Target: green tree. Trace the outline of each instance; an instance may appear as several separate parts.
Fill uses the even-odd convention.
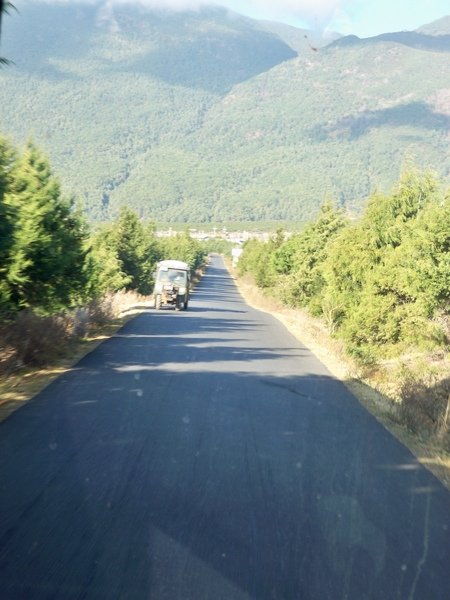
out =
[[[322,311],[322,293],[325,283],[322,270],[327,255],[329,244],[346,223],[342,210],[336,209],[332,202],[327,201],[322,206],[316,220],[306,227],[303,232],[294,236],[279,247],[273,255],[272,261],[275,269],[280,275],[279,281],[285,301],[292,306],[307,306],[315,313],[319,315]]]
[[[193,271],[197,268],[204,262],[205,256],[205,251],[199,242],[191,237],[188,231],[181,233],[179,233],[173,237],[167,238],[161,241],[161,250],[165,259],[179,260],[187,263]]]
[[[0,137],[0,316],[11,309],[10,292],[7,280],[9,271],[10,255],[13,242],[14,229],[16,220],[13,208],[7,201],[7,193],[11,184],[11,171],[15,157],[13,148],[5,138]]]
[[[156,263],[162,256],[160,247],[156,238],[155,227],[152,223],[144,225],[133,210],[123,206],[115,222],[100,227],[91,237],[90,246],[91,295],[100,295],[110,291],[129,290],[134,290],[142,294],[150,294],[153,284],[153,274]]]
[[[118,259],[121,265],[121,271],[129,278],[125,289],[131,289],[143,294],[149,294],[152,289],[152,275],[155,265],[160,255],[154,232],[153,226],[144,226],[135,212],[128,208],[122,207],[120,214],[112,229],[114,244]]]
[[[277,273],[274,264],[274,255],[282,248],[285,243],[285,234],[282,228],[278,228],[276,232],[267,242],[262,240],[252,239],[248,240],[244,245],[243,252],[239,260],[238,267],[239,274],[242,275],[248,272],[252,274],[257,285],[262,288],[271,288],[276,284],[277,278]]]
[[[88,282],[85,267],[87,229],[80,213],[74,209],[74,201],[63,197],[57,180],[52,174],[48,160],[30,141],[12,169],[12,180],[7,196],[8,202],[16,213],[16,224],[7,277],[11,300],[19,308],[32,307],[46,313],[50,313],[71,306],[84,298]]]
[[[350,351],[361,357],[394,354],[407,346],[416,346],[421,343],[433,344],[442,342],[442,335],[431,319],[438,309],[444,311],[449,292],[449,265],[448,245],[450,222],[448,216],[448,201],[442,198],[436,178],[429,172],[421,173],[414,170],[403,175],[399,184],[389,196],[373,195],[362,220],[343,231],[332,246],[324,270],[328,297],[335,302],[335,326],[348,343]]]
[[[108,292],[115,292],[126,288],[131,282],[131,276],[126,274],[122,269],[122,264],[119,258],[114,232],[113,225],[109,224],[98,229],[92,236],[90,240],[88,257],[90,276],[90,295],[93,297],[100,296]]]
[[[406,223],[416,218],[420,211],[429,203],[439,196],[439,184],[436,176],[430,171],[422,172],[415,168],[412,169],[402,174],[399,184],[394,189],[392,194],[388,195],[374,194],[368,204],[362,223],[368,237],[369,242],[374,243],[378,249],[386,247],[396,247],[401,243],[403,234],[407,230]]]
[[[238,263],[238,272],[240,276],[249,273],[254,277],[256,285],[261,288],[269,288],[273,286],[276,280],[276,274],[271,267],[271,256],[274,249],[271,243],[255,239],[251,239],[244,243],[243,252]]]
[[[135,212],[125,207],[122,207],[119,217],[114,226],[113,230],[114,240],[117,251],[117,255],[122,267],[122,271],[129,277],[129,282],[126,287],[128,289],[139,290],[143,281],[144,271],[143,267],[145,247],[145,238],[142,224]]]

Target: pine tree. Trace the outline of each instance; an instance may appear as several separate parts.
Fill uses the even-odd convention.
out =
[[[303,232],[293,237],[278,248],[271,258],[274,268],[281,276],[280,280],[283,286],[282,296],[292,306],[307,306],[315,313],[320,314],[322,310],[322,290],[326,284],[323,275],[323,264],[327,256],[329,244],[345,225],[346,221],[342,211],[336,208],[331,201],[326,201],[322,206],[316,220],[307,226]]]
[[[193,271],[200,266],[204,259],[204,252],[199,242],[191,237],[188,231],[187,231],[176,234],[176,236],[165,239],[162,245],[165,258],[170,259],[186,262]]]
[[[7,280],[9,269],[10,257],[13,240],[15,217],[15,212],[7,200],[7,193],[11,184],[11,170],[14,159],[14,152],[12,147],[6,139],[0,137],[0,317],[11,310],[12,306],[10,299],[10,292]]]
[[[13,212],[12,207],[8,205],[5,197],[11,182],[11,169],[14,158],[14,154],[12,148],[6,139],[0,137],[0,272],[4,276],[5,263],[9,255],[9,251],[12,241],[12,232],[14,227],[13,222]]]
[[[337,309],[335,323],[341,336],[345,338],[351,351],[365,360],[378,354],[383,355],[422,343],[431,344],[442,342],[442,334],[432,320],[438,313],[448,315],[450,271],[449,264],[450,216],[448,199],[442,198],[436,178],[429,172],[421,173],[413,170],[404,174],[391,195],[373,195],[361,221],[345,229],[332,245],[325,266],[325,273],[327,293]]]
[[[145,294],[150,294],[152,287],[152,273],[159,256],[152,228],[145,228],[134,211],[126,207],[122,207],[119,217],[113,228],[113,233],[118,260],[120,261],[122,271],[129,279],[125,289],[135,290],[140,293]]]
[[[11,253],[11,258],[7,277],[12,301],[20,308],[31,307],[49,313],[69,307],[84,297],[87,284],[87,274],[85,270],[85,243],[87,232],[81,215],[74,210],[74,201],[63,198],[58,181],[52,174],[48,160],[30,141],[14,166],[9,194],[9,200],[17,216],[16,228]]]
[[[90,296],[100,296],[108,292],[115,292],[126,288],[131,282],[131,277],[126,274],[122,269],[122,264],[118,256],[117,245],[114,232],[114,227],[111,223],[98,229],[91,239],[90,244],[90,251],[88,255],[89,268],[90,272]]]

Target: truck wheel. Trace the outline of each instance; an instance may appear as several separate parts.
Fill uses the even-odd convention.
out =
[[[155,301],[155,308],[156,310],[160,310],[161,306],[161,295],[157,295]]]

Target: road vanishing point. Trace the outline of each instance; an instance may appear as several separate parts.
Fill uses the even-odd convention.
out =
[[[188,311],[150,310],[139,315],[0,425],[0,599],[5,600],[367,600],[450,600],[450,494],[412,454],[375,420],[325,367],[272,316],[247,306],[219,257],[215,258],[192,296]]]

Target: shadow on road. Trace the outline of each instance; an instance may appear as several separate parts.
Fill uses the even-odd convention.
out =
[[[202,371],[178,373],[172,370],[126,371],[127,363],[102,367],[93,356],[84,360],[68,380],[55,383],[34,402],[15,414],[0,428],[2,464],[7,456],[14,466],[14,474],[2,468],[3,487],[0,537],[3,548],[0,587],[8,598],[84,597],[89,598],[247,598],[256,599],[318,597],[322,599],[448,598],[449,515],[448,494],[417,461],[349,396],[343,385],[331,378],[308,375],[300,377]],[[12,437],[16,426],[32,425],[17,454]],[[76,386],[77,394],[65,398],[64,390],[69,382]]]

